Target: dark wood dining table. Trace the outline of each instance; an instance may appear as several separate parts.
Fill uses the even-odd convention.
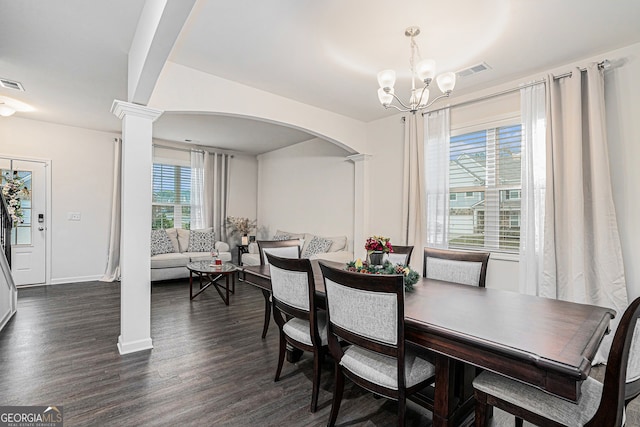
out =
[[[615,311],[607,308],[544,298],[495,289],[469,286],[423,278],[405,296],[405,339],[434,353],[436,371],[435,394],[433,398],[433,423],[434,427],[459,425],[472,412],[474,403],[471,383],[477,367],[493,371],[527,383],[553,394],[572,401],[579,400],[581,383],[589,375],[591,364],[602,339],[609,329],[610,320],[615,316]],[[267,306],[271,287],[269,266],[247,266],[240,271],[241,279],[262,289]],[[324,306],[325,298],[323,277],[317,261],[313,261],[316,296],[319,306]],[[341,268],[345,265],[322,261],[329,266]]]

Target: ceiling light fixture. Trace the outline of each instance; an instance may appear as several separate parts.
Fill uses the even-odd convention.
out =
[[[437,76],[436,80],[439,88],[442,94],[429,102],[429,86],[435,75],[435,61],[428,59],[423,60],[420,55],[419,49],[414,38],[420,34],[420,28],[416,26],[410,26],[405,31],[405,35],[410,38],[410,47],[411,51],[410,62],[412,81],[411,94],[408,105],[404,104],[394,93],[394,86],[396,78],[396,74],[394,70],[384,70],[378,73],[377,77],[380,87],[378,90],[378,99],[385,108],[394,108],[402,112],[410,112],[414,114],[429,107],[435,102],[440,99],[449,96],[455,87],[456,77],[455,73],[451,72],[443,73]],[[423,88],[416,88],[416,78],[424,83]],[[392,104],[394,98],[402,107],[402,108]]]
[[[0,102],[0,116],[4,117],[8,117],[14,114],[16,111],[15,109],[7,105],[3,102]]]

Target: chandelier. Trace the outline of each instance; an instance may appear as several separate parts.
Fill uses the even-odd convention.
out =
[[[410,47],[411,51],[410,62],[410,67],[412,78],[411,94],[408,105],[402,102],[394,92],[394,86],[396,78],[396,74],[394,70],[384,70],[378,73],[377,77],[380,87],[378,90],[378,99],[385,108],[394,108],[402,112],[410,112],[414,114],[429,107],[435,102],[440,99],[449,96],[454,88],[456,80],[456,75],[452,72],[441,73],[436,79],[439,89],[443,93],[429,102],[429,87],[435,75],[435,61],[428,59],[422,60],[419,49],[414,38],[420,34],[420,28],[416,26],[410,26],[405,31],[405,35],[410,38]],[[416,79],[419,79],[425,86],[416,88]],[[392,104],[394,98],[402,107]]]

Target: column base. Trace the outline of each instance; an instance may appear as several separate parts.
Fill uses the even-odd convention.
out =
[[[118,338],[118,342],[117,345],[120,355],[128,354],[140,351],[153,349],[152,340],[151,338],[125,343],[122,339],[121,334]]]

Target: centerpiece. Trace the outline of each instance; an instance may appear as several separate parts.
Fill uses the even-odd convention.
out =
[[[227,216],[227,225],[233,233],[237,233],[241,234],[241,245],[248,245],[248,234],[256,228],[256,220],[248,220],[250,219],[245,217],[241,217]]]
[[[404,277],[404,285],[406,291],[412,291],[414,286],[420,278],[419,274],[408,266],[400,264],[393,265],[390,261],[385,261],[383,265],[374,265],[364,262],[360,259],[346,263],[346,270],[364,274],[384,274],[388,275],[395,274],[402,274]]]
[[[369,259],[369,263],[373,265],[382,265],[382,260],[385,253],[389,253],[394,251],[390,242],[390,238],[387,237],[374,235],[374,236],[368,238],[365,244],[365,248]]]

